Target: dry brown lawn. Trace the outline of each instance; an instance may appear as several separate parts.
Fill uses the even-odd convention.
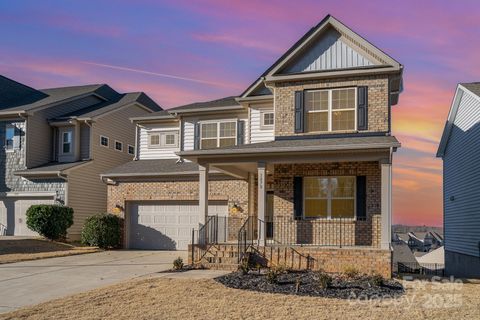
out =
[[[448,319],[480,319],[480,284],[465,284],[453,288],[437,287],[431,285],[408,288],[404,300],[371,303],[332,299],[258,293],[227,288],[212,280],[202,280],[158,278],[124,283],[56,300],[16,311],[8,314],[0,315],[0,319],[210,319],[348,319],[433,319],[437,320]]]
[[[91,253],[99,251],[99,248],[76,246],[76,245],[52,241],[47,240],[40,238],[0,238],[0,264],[40,259],[73,255],[80,254]]]

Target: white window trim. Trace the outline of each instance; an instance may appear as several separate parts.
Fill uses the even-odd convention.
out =
[[[62,130],[61,133],[61,143],[60,154],[65,155],[71,155],[73,152],[73,131],[72,129],[68,129],[66,130]],[[70,151],[68,152],[64,152],[63,149],[64,151],[63,147],[65,143],[64,140],[64,135],[68,133],[70,133],[70,143],[69,141],[70,147]]]
[[[275,115],[273,110],[263,110],[261,111],[260,112],[260,128],[266,130],[271,129],[274,127],[275,121]],[[265,125],[264,121],[265,115],[266,114],[273,114],[274,122],[273,124],[269,125]]]
[[[357,220],[357,197],[356,182],[357,176],[307,176],[302,179],[303,198],[302,201],[302,220],[331,220],[333,221],[342,219],[343,220],[349,220],[353,221]],[[331,200],[336,198],[332,197],[332,194],[330,186],[330,182],[329,181],[327,196],[327,217],[305,217],[305,199],[306,201],[305,192],[305,178],[317,178],[322,179],[326,178],[330,180],[332,178],[337,178],[340,177],[354,177],[354,198],[353,196],[354,204],[354,214],[353,218],[331,218]]]
[[[110,144],[110,142],[109,144],[110,140],[109,137],[102,135],[100,135],[99,142],[100,146],[107,148],[109,148]],[[106,138],[107,140],[107,145],[103,145],[102,142],[102,138]]]
[[[163,130],[159,131],[152,131],[148,132],[147,137],[147,145],[149,149],[171,149],[178,148],[179,144],[179,130]],[[175,137],[175,143],[173,144],[166,144],[166,135],[172,135],[172,133]],[[159,144],[156,144],[152,145],[151,142],[151,136],[159,136]]]
[[[313,133],[336,132],[343,132],[347,131],[350,132],[354,132],[358,131],[357,125],[358,119],[357,120],[358,112],[358,87],[345,87],[341,88],[323,89],[318,89],[306,90],[306,92],[319,92],[328,91],[328,110],[322,110],[306,111],[306,114],[311,113],[328,112],[328,131],[305,131],[308,133]],[[332,115],[333,111],[332,106],[332,92],[338,90],[345,90],[347,89],[354,89],[355,91],[354,96],[355,100],[354,104],[354,108],[342,109],[335,109],[335,111],[354,111],[354,129],[340,130],[332,130]],[[305,125],[307,125],[307,121],[305,121]]]
[[[216,140],[217,144],[216,148],[220,147],[220,124],[223,123],[227,123],[234,122],[235,124],[235,135],[232,137],[221,137],[224,138],[234,138],[235,140],[235,145],[239,144],[238,143],[237,139],[238,133],[238,119],[231,119],[227,120],[224,119],[220,120],[208,120],[199,122],[200,128],[200,148],[202,151],[202,140]],[[214,137],[210,138],[203,138],[203,124],[210,124],[212,123],[216,123],[217,125],[217,136],[215,139]]]
[[[123,152],[123,142],[116,140],[114,142],[114,150],[119,152]],[[116,144],[119,143],[121,144],[121,148],[120,150],[116,148]]]
[[[5,152],[10,153],[14,152],[16,148],[15,147],[15,142],[16,130],[16,126],[12,124],[7,124],[5,127],[4,147]],[[10,149],[7,148],[7,142],[6,133],[8,128],[12,128],[14,132],[12,139],[12,148]]]
[[[127,147],[127,153],[131,155],[134,155],[135,153],[135,146],[128,144]],[[130,154],[130,148],[134,149],[133,150]]]

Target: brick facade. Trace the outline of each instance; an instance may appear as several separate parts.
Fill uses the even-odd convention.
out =
[[[317,134],[318,133],[294,133],[294,118],[295,114],[294,107],[294,92],[309,89],[322,89],[342,87],[368,86],[368,130],[361,132],[385,132],[390,131],[389,126],[389,95],[388,76],[384,75],[377,76],[368,76],[339,79],[333,79],[305,81],[286,82],[276,83],[274,92],[275,98],[275,136],[287,136]]]
[[[308,243],[313,240],[318,243],[323,241],[340,245],[340,233],[342,233],[342,245],[379,247],[381,237],[381,223],[380,219],[381,209],[380,203],[381,195],[381,172],[378,162],[341,162],[336,163],[288,164],[275,164],[274,193],[274,212],[275,220],[282,225],[282,220],[288,228],[282,227],[282,234],[275,234],[275,238],[287,243]],[[293,178],[296,176],[366,176],[367,190],[366,204],[367,210],[367,216],[365,221],[349,221],[340,223],[336,221],[300,220],[292,221],[294,209]]]

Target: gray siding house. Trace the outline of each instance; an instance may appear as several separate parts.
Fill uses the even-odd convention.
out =
[[[99,173],[132,159],[134,152],[134,125],[129,121],[129,117],[140,116],[162,109],[156,103],[143,93],[134,93],[120,94],[107,85],[103,84],[36,90],[0,75],[0,154],[0,233],[10,235],[36,235],[26,227],[26,211],[32,204],[57,204],[68,205],[74,209],[74,224],[69,231],[69,238],[78,239],[85,218],[92,214],[106,211],[106,186],[100,181]]]
[[[445,264],[447,274],[463,277],[480,277],[480,188],[479,184],[480,176],[480,83],[463,83],[458,85],[448,117],[438,151],[437,156],[443,158],[443,172],[444,180],[443,184]]]

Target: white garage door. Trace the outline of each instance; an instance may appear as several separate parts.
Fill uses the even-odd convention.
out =
[[[31,231],[27,226],[26,221],[26,212],[31,205],[44,204],[53,204],[54,202],[53,197],[36,197],[34,198],[10,198],[0,201],[0,213],[1,223],[7,226],[7,235],[26,236],[39,236],[36,232]]]
[[[180,202],[143,202],[130,204],[129,209],[130,220],[129,237],[129,248],[138,249],[187,250],[188,245],[191,241],[192,228],[198,229],[198,225],[199,211],[198,202]],[[224,201],[222,202],[209,202],[209,215],[228,216],[228,204]]]

